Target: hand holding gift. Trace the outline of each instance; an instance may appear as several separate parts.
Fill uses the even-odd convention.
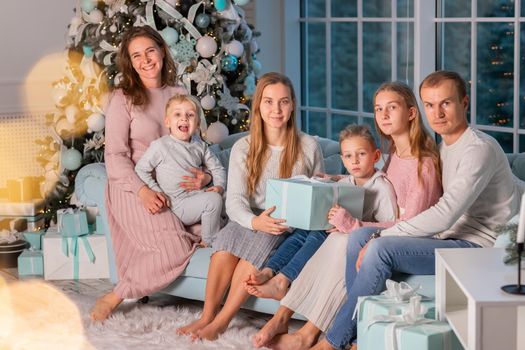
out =
[[[284,232],[288,230],[288,226],[282,225],[281,224],[287,221],[283,219],[276,219],[271,217],[270,214],[274,212],[277,207],[273,206],[263,211],[260,215],[258,215],[252,219],[252,226],[254,230],[265,232],[276,235],[282,234]]]

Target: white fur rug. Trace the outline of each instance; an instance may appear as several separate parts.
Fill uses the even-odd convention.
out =
[[[204,341],[192,342],[189,337],[177,335],[174,330],[194,320],[201,314],[201,305],[182,301],[184,305],[166,305],[166,301],[153,299],[147,304],[139,304],[135,302],[129,302],[123,305],[104,323],[92,323],[87,319],[88,311],[94,303],[94,298],[76,294],[71,296],[73,301],[79,306],[84,324],[87,340],[97,349],[127,350],[194,349],[252,349],[251,338],[270,317],[261,314],[249,313],[241,311],[231,324],[227,331],[216,341]]]

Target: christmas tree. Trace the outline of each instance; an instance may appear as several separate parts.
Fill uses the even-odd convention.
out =
[[[130,27],[148,25],[156,29],[164,38],[177,65],[177,77],[190,93],[199,98],[206,115],[208,129],[204,136],[209,143],[219,143],[230,133],[245,131],[248,126],[250,98],[254,92],[257,76],[261,68],[256,58],[258,47],[255,39],[258,35],[246,21],[242,7],[250,0],[202,0],[81,0],[77,4],[67,32],[67,63],[64,77],[55,83],[53,93],[56,110],[46,117],[52,136],[35,141],[42,146],[38,160],[44,169],[45,179],[41,191],[47,202],[46,217],[51,218],[59,208],[67,206],[74,189],[74,179],[79,168],[84,164],[103,161],[105,118],[103,108],[111,91],[118,86],[120,74],[117,70],[115,59],[123,35]]]

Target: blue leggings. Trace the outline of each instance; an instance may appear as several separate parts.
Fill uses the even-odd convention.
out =
[[[278,248],[268,261],[265,267],[271,268],[274,273],[281,273],[284,275],[291,281],[295,280],[307,262],[314,254],[325,240],[328,234],[324,231],[310,231],[299,229],[295,229]]]

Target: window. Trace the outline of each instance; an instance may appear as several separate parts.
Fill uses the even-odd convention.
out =
[[[416,89],[423,78],[436,69],[446,69],[458,71],[469,83],[470,106],[469,121],[473,127],[483,130],[496,138],[506,152],[525,152],[525,118],[520,118],[520,111],[525,110],[525,75],[521,73],[521,62],[525,62],[525,50],[520,43],[525,39],[525,27],[521,28],[525,18],[525,3],[506,0],[368,0],[301,0],[299,19],[301,30],[301,103],[300,108],[302,129],[308,133],[336,139],[339,131],[348,123],[365,123],[373,125],[372,100],[375,89],[384,81],[401,80]]]
[[[346,125],[352,123],[365,123],[373,126],[372,101],[373,93],[382,82],[392,80],[402,80],[413,85],[413,35],[414,31],[413,0],[394,1],[384,0],[353,1],[345,0],[306,0],[301,2],[301,40],[302,44],[301,99],[301,123],[304,130],[309,133],[336,139],[340,130]]]

